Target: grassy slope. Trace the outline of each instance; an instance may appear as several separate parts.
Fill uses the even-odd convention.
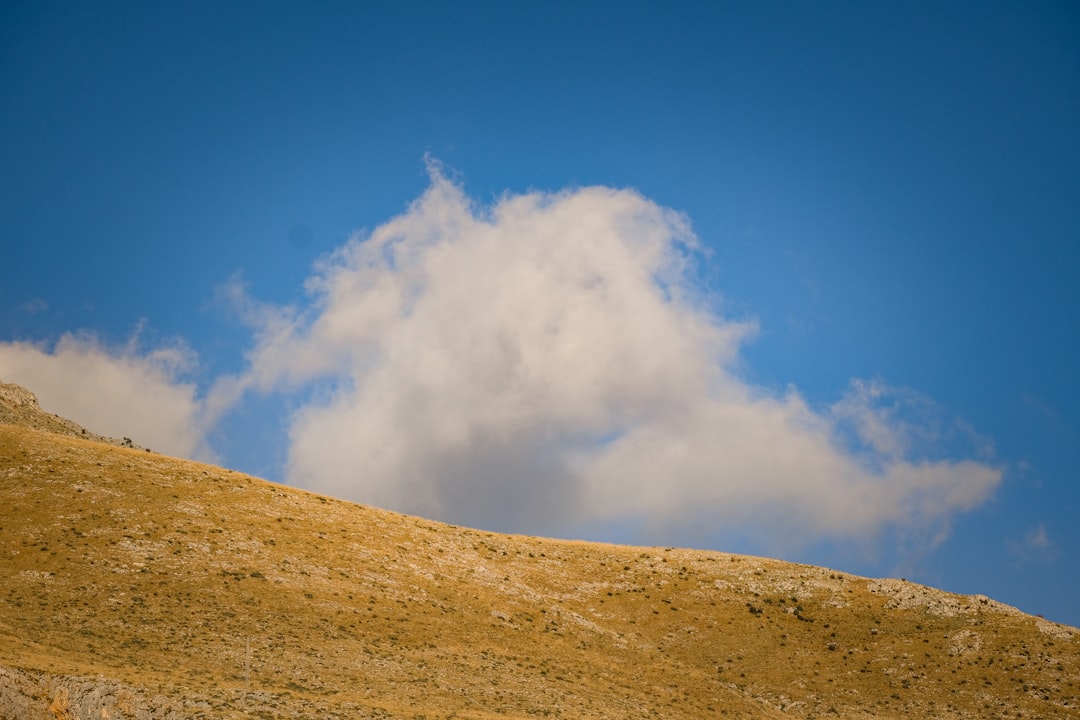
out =
[[[183,704],[183,713],[208,717],[283,716],[516,718],[541,716],[602,718],[875,717],[1080,718],[1080,633],[982,599],[956,596],[898,581],[877,582],[807,566],[720,553],[565,542],[468,530],[326,498],[222,469],[9,425],[0,425],[0,665],[46,676],[108,677],[132,687],[145,716],[153,695]]]

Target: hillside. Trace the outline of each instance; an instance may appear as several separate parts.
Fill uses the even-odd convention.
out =
[[[9,424],[43,431],[131,448],[144,449],[135,445],[130,438],[117,439],[93,433],[80,425],[58,415],[46,412],[40,406],[37,398],[32,392],[18,385],[0,382],[0,424]]]
[[[625,547],[502,535],[455,527],[306,493],[219,468],[51,432],[23,421],[0,428],[0,718],[471,718],[1080,718],[1080,633],[978,596],[960,596],[897,580],[875,580],[768,559],[670,548]]]

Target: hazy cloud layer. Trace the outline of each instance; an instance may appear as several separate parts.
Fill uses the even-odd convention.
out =
[[[716,301],[691,283],[697,243],[685,218],[630,191],[600,188],[506,196],[490,207],[475,207],[458,186],[433,170],[430,188],[405,213],[342,247],[319,265],[308,283],[309,306],[274,308],[251,301],[235,284],[230,291],[258,333],[249,374],[233,385],[312,394],[292,418],[286,481],[326,493],[446,520],[496,529],[552,533],[587,522],[635,522],[661,533],[679,526],[764,529],[793,542],[833,538],[868,538],[888,526],[944,536],[951,516],[985,502],[1002,479],[999,469],[980,461],[933,456],[922,449],[935,441],[940,428],[911,422],[910,396],[875,383],[856,381],[833,408],[812,409],[794,388],[780,394],[746,384],[734,370],[740,346],[756,329],[718,314]]]
[[[183,374],[194,361],[193,352],[181,345],[144,349],[139,346],[137,335],[127,345],[111,348],[89,334],[66,334],[53,347],[25,342],[0,342],[0,379],[22,385],[35,393],[44,409],[72,420],[97,433],[115,437],[130,437],[138,444],[170,455],[212,460],[214,455],[205,444],[207,427],[203,402],[198,399],[194,385],[183,382]]]

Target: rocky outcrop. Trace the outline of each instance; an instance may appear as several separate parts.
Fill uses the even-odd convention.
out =
[[[0,666],[0,717],[24,720],[149,720],[153,718],[179,720],[188,716],[165,697],[148,698],[139,690],[109,679],[51,675],[45,673],[24,671]]]
[[[0,382],[0,423],[15,425],[32,429],[130,448],[144,449],[134,444],[130,438],[114,438],[97,434],[89,431],[80,425],[61,416],[49,413],[42,409],[36,396],[30,391],[16,384]]]
[[[248,689],[222,689],[212,692],[200,692],[187,688],[170,687],[168,696],[125,684],[102,676],[96,678],[21,670],[0,665],[0,720],[187,720],[191,718],[234,720],[251,717],[300,719],[314,717],[330,720],[389,720],[392,716],[382,708],[347,703],[342,709],[323,702],[294,698],[286,693],[273,693]]]
[[[40,410],[36,396],[28,390],[18,385],[5,383],[0,383],[0,404],[15,407],[23,407],[35,410]]]
[[[981,595],[956,595],[945,593],[937,589],[900,579],[881,579],[868,582],[867,591],[889,598],[886,607],[894,609],[920,610],[940,617],[955,617],[960,615],[991,611],[1016,615],[1022,615],[1021,610]]]

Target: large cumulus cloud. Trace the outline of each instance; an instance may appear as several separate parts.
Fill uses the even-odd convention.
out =
[[[687,219],[631,191],[596,187],[506,196],[483,208],[434,168],[429,189],[401,215],[352,240],[319,264],[308,283],[309,304],[293,307],[263,306],[236,292],[257,332],[248,374],[237,385],[297,393],[306,398],[290,419],[286,480],[321,492],[431,517],[502,530],[554,533],[591,523],[637,522],[660,532],[678,526],[773,528],[795,541],[869,537],[888,527],[946,529],[951,516],[984,503],[1001,481],[1001,471],[983,461],[923,453],[938,431],[897,415],[894,391],[881,383],[856,381],[832,408],[812,408],[796,390],[773,391],[747,384],[738,371],[740,346],[756,331],[753,322],[733,320],[719,311],[720,301],[692,282],[699,252]]]

